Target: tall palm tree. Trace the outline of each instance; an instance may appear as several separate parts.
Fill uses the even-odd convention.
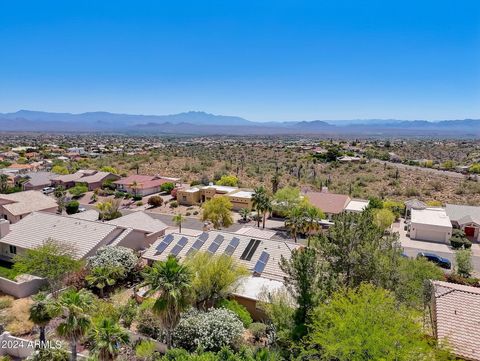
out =
[[[288,228],[294,239],[295,243],[297,242],[297,238],[298,234],[304,229],[305,221],[305,216],[303,208],[298,206],[291,209],[288,213],[287,217],[285,221],[285,227]]]
[[[184,219],[183,215],[179,213],[172,218],[172,220],[179,228],[179,233],[181,233],[182,229],[182,223]]]
[[[190,307],[192,291],[191,286],[192,278],[192,274],[190,270],[187,266],[180,264],[174,256],[171,255],[164,261],[155,262],[151,268],[144,274],[145,280],[144,284],[150,287],[146,295],[158,295],[153,306],[153,311],[159,316],[166,331],[166,339],[168,347],[172,347],[172,333],[180,318],[180,313]]]
[[[265,226],[266,218],[267,213],[271,213],[273,208],[272,203],[272,201],[268,194],[265,193],[261,204],[262,218],[262,227],[264,230]]]
[[[39,333],[40,347],[43,348],[45,344],[46,339],[45,335],[45,331],[46,327],[49,323],[58,313],[58,308],[56,308],[54,302],[48,299],[45,293],[40,293],[33,297],[35,302],[30,306],[29,313],[29,320],[39,327]]]
[[[121,345],[126,345],[129,341],[129,336],[126,330],[121,327],[118,323],[108,318],[102,318],[101,320],[95,323],[88,333],[88,337],[91,342],[91,349],[98,357],[100,361],[110,361],[115,360],[119,353]]]
[[[72,361],[77,361],[77,343],[87,332],[91,325],[91,321],[90,317],[87,313],[92,307],[93,301],[93,297],[91,293],[83,289],[79,291],[73,289],[69,289],[61,294],[57,302],[63,314],[63,321],[57,326],[57,331],[59,335],[65,338],[70,342],[71,356]]]
[[[139,185],[137,181],[133,181],[129,186],[133,191],[134,192],[134,196],[137,196],[138,191],[139,187]]]
[[[310,246],[310,236],[315,233],[319,231],[321,227],[320,222],[324,215],[322,211],[316,207],[312,206],[308,206],[304,212],[304,229],[308,236],[308,246]]]
[[[264,202],[266,194],[266,189],[262,186],[261,186],[254,189],[254,193],[252,195],[252,203],[253,207],[257,212],[257,227],[260,227],[260,221],[262,209],[262,205]]]

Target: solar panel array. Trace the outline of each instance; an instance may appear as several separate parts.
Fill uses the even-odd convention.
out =
[[[263,251],[258,260],[254,268],[254,273],[260,275],[264,270],[268,261],[270,256],[268,252],[264,251]]]
[[[169,245],[173,240],[174,238],[175,237],[171,234],[170,234],[166,236],[162,241],[156,248],[157,253],[162,253]]]
[[[185,246],[188,242],[188,240],[186,237],[182,237],[173,248],[170,253],[176,257]]]
[[[187,257],[200,249],[208,238],[208,233],[204,232],[199,236],[187,253]]]
[[[217,236],[212,242],[208,248],[207,251],[212,254],[213,254],[218,250],[219,246],[223,243],[224,239],[225,238],[221,235],[217,235]]]
[[[261,241],[256,239],[251,239],[244,251],[240,257],[241,261],[242,260],[250,261],[252,257],[259,245],[260,245]]]
[[[224,252],[227,255],[232,256],[232,255],[240,243],[240,239],[238,237],[234,237],[229,243]]]

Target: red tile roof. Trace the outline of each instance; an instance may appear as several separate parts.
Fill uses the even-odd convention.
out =
[[[344,211],[347,205],[350,200],[350,197],[346,195],[330,193],[326,192],[306,192],[305,196],[313,205],[321,210],[326,213],[334,214],[338,214]]]

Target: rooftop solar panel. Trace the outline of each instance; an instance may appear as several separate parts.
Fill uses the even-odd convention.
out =
[[[167,248],[169,244],[173,241],[174,237],[172,234],[170,234],[166,236],[162,241],[156,248],[157,253],[161,253]]]
[[[234,237],[230,242],[226,249],[225,249],[224,253],[230,256],[233,254],[235,250],[238,246],[240,242],[240,239],[236,237]]]
[[[177,256],[180,252],[185,246],[188,242],[188,240],[186,237],[182,237],[173,248],[171,252],[171,254]]]
[[[269,254],[267,252],[263,251],[256,264],[254,268],[254,273],[259,275],[263,272],[265,268],[269,258]]]
[[[188,256],[197,251],[202,247],[208,237],[208,233],[204,232],[199,237],[194,243],[187,253],[187,257]],[[201,236],[206,235],[207,235],[207,238]]]

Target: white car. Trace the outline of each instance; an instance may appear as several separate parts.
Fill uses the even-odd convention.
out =
[[[46,187],[42,189],[42,193],[46,195],[49,194],[53,193],[55,190],[55,188],[53,187]]]

